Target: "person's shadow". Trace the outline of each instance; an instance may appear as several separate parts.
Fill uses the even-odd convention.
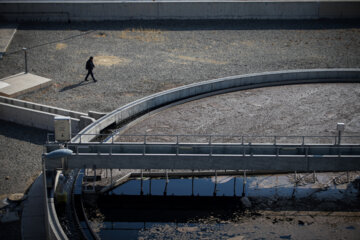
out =
[[[84,81],[84,80],[80,82],[72,85],[67,86],[61,89],[59,92],[62,92],[73,89],[74,88],[84,85],[90,84],[91,83],[95,83],[92,81]]]

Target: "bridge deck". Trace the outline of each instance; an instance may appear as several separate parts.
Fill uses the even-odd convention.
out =
[[[300,171],[347,171],[360,170],[360,144],[352,144],[341,145],[333,144],[258,144],[210,143],[165,143],[145,142],[129,143],[70,143],[66,145],[73,153],[64,160],[59,158],[51,159],[46,159],[46,169],[67,168],[79,168],[134,169],[192,169],[213,170],[217,169],[248,170]],[[57,144],[49,144],[47,147],[47,152],[53,151],[59,148]]]

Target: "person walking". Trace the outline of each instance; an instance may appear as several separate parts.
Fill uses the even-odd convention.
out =
[[[87,78],[89,77],[90,74],[94,82],[97,82],[97,80],[95,79],[92,71],[95,67],[93,62],[93,58],[92,56],[87,60],[86,65],[86,70],[88,70],[88,72],[85,78],[85,81],[89,81],[88,80]]]

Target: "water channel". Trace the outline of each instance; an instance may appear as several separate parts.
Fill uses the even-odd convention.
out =
[[[101,239],[137,239],[141,236],[158,228],[187,229],[221,229],[235,217],[245,212],[240,200],[243,195],[254,200],[253,204],[261,205],[254,199],[306,199],[310,198],[316,201],[357,201],[358,195],[358,188],[353,183],[347,182],[346,175],[337,173],[331,174],[319,173],[315,175],[310,174],[299,176],[292,174],[253,176],[223,176],[176,178],[132,178],[105,195],[100,196],[97,200],[96,208],[85,205],[90,223]],[[293,179],[298,178],[297,185]],[[270,206],[264,206],[265,210]],[[337,184],[334,180],[338,179]]]

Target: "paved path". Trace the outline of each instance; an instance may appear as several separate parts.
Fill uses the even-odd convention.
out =
[[[35,181],[30,190],[28,195],[28,199],[25,201],[24,208],[22,215],[21,229],[22,233],[22,239],[27,240],[39,240],[46,239],[45,230],[45,218],[44,203],[43,205],[44,199],[44,189],[43,191],[44,186],[42,181],[43,175],[41,174]]]

